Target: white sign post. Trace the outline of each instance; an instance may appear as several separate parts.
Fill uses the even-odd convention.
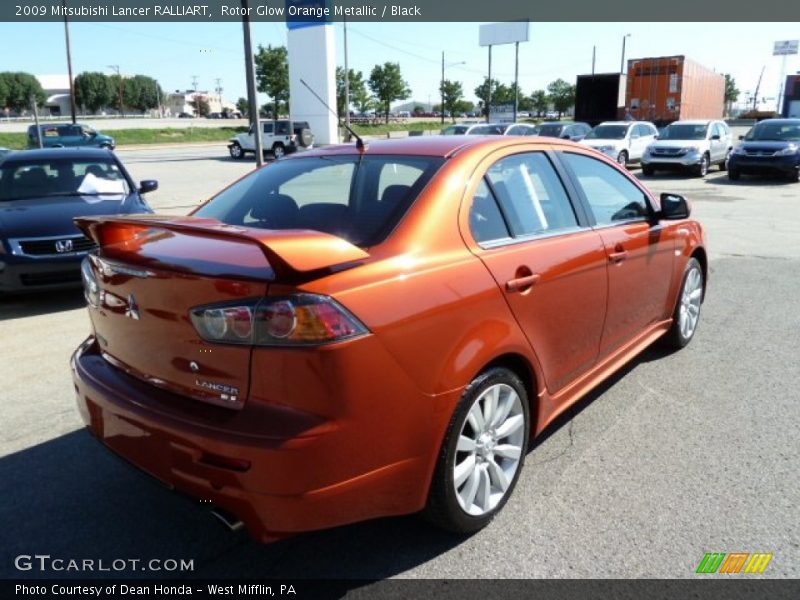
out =
[[[519,43],[529,41],[529,21],[516,21],[487,24],[481,25],[479,31],[479,46],[488,46],[488,87],[486,111],[486,119],[489,123],[491,111],[491,86],[492,46],[515,43],[515,91],[513,119],[516,123],[519,103],[518,94],[519,89],[518,82],[518,67]]]
[[[773,56],[781,56],[781,71],[779,89],[776,112],[780,115],[782,110],[784,91],[784,87],[786,76],[786,57],[789,55],[798,55],[798,40],[786,40],[784,41],[777,41],[774,43]]]

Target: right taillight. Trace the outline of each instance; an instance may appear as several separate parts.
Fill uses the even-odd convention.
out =
[[[368,330],[360,321],[334,300],[328,297],[312,294],[296,294],[291,296],[256,299],[242,302],[199,307],[191,310],[191,320],[201,337],[209,342],[270,346],[315,345],[344,340],[366,334]]]

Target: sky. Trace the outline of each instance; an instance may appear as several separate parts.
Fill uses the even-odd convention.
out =
[[[800,38],[798,23],[530,23],[530,41],[519,45],[519,78],[522,91],[527,94],[560,77],[574,84],[575,75],[592,72],[592,47],[596,45],[596,73],[619,72],[623,36],[630,34],[626,39],[626,59],[654,56],[684,55],[712,70],[733,75],[744,99],[756,86],[762,66],[765,70],[758,97],[773,98],[762,106],[773,109],[780,88],[781,58],[772,56],[773,42]],[[122,73],[154,76],[165,91],[192,89],[192,76],[197,76],[199,90],[214,90],[220,77],[224,97],[232,101],[246,94],[241,23],[70,23],[74,74],[84,71],[112,72],[108,65],[119,65]],[[442,51],[445,55],[446,78],[462,82],[467,100],[475,101],[474,90],[487,74],[487,49],[478,46],[479,23],[348,23],[349,67],[362,71],[367,79],[374,64],[397,61],[412,91],[412,101],[437,103]],[[66,73],[63,23],[0,23],[0,70],[20,70],[38,75]],[[514,78],[514,46],[510,45],[493,48],[493,77],[509,85]],[[285,25],[259,22],[253,24],[253,44],[286,44]],[[342,24],[336,22],[337,66],[344,63]],[[786,74],[800,72],[800,57],[791,55],[786,61]]]

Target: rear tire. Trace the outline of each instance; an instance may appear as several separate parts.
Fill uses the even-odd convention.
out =
[[[655,170],[652,166],[643,164],[642,167],[642,171],[643,175],[648,176],[652,176],[655,174]]]
[[[728,168],[728,164],[731,154],[731,150],[729,149],[726,154],[722,163],[720,163],[719,167],[720,171],[726,171]]]
[[[728,172],[728,176],[729,180],[734,181],[738,181],[740,178],[740,173],[738,170],[729,168]]]
[[[679,294],[673,316],[673,323],[663,340],[667,346],[676,350],[685,347],[693,338],[699,324],[700,312],[704,296],[704,279],[702,267],[696,258],[690,258],[686,265]]]
[[[530,427],[530,414],[525,386],[517,375],[506,368],[494,367],[477,376],[466,389],[449,424],[441,449],[423,516],[432,523],[444,529],[463,534],[476,532],[486,526],[503,507],[513,492],[523,465],[527,449]]]

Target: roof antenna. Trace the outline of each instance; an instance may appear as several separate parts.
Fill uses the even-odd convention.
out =
[[[301,78],[300,82],[319,100],[337,119],[339,126],[347,130],[349,134],[356,139],[356,147],[361,153],[367,148],[363,141],[350,126],[343,122],[336,112],[332,110],[328,104]]]

